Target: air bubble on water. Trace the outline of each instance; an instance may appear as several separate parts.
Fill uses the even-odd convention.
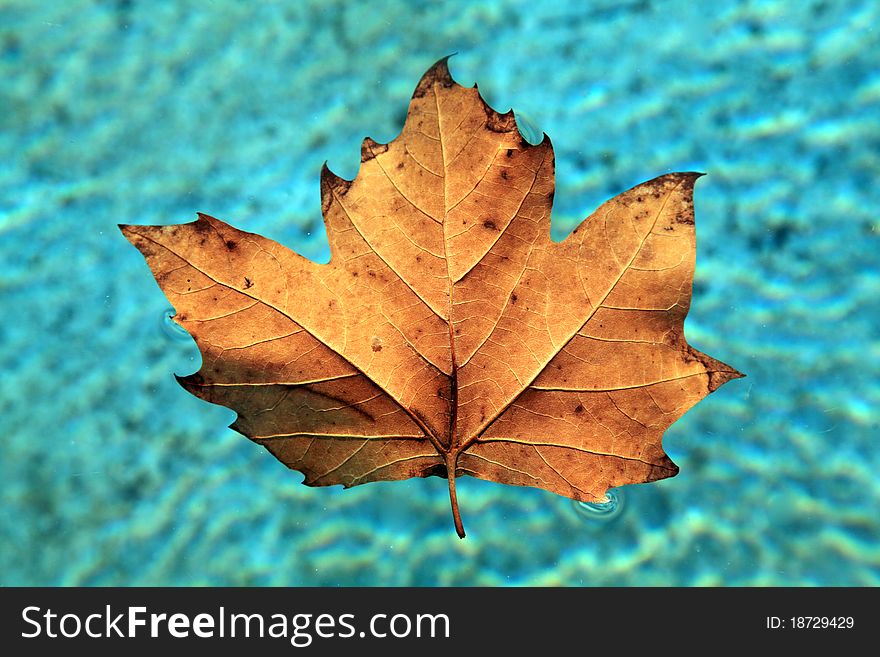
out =
[[[622,491],[615,489],[609,489],[606,493],[606,500],[602,502],[583,502],[575,500],[572,503],[576,513],[583,519],[592,521],[607,522],[612,520],[621,514],[625,505],[625,496]]]
[[[514,111],[516,122],[520,133],[525,140],[532,145],[536,145],[542,142],[543,138],[543,132],[539,129],[534,121],[527,115],[519,111]]]
[[[161,332],[167,337],[176,342],[186,343],[191,340],[190,334],[172,319],[177,314],[173,308],[167,308],[161,313],[160,324]]]

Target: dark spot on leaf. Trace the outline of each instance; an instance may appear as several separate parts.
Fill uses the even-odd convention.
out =
[[[517,130],[514,114],[510,111],[504,114],[499,114],[485,104],[484,108],[486,115],[486,126],[488,130],[497,133],[508,133]]]
[[[487,220],[483,222],[483,226],[488,229],[494,230],[498,230],[493,220]]]
[[[505,180],[509,179],[509,173],[506,171],[508,170],[502,170],[500,175],[502,179],[506,179]]]
[[[582,414],[584,412],[584,408],[583,406],[579,404],[574,410],[574,412],[578,414]]]
[[[361,151],[361,162],[364,163],[369,161],[381,154],[386,152],[389,148],[388,144],[381,144],[368,137],[363,140]]]
[[[511,156],[512,158],[513,150],[514,149],[507,149],[506,153],[506,157],[510,158]]]
[[[225,244],[226,244],[227,249],[231,251],[236,249],[237,247],[237,243],[233,240],[227,240]]]
[[[443,478],[448,478],[448,472],[445,464],[439,463],[440,464],[435,464],[428,467],[423,470],[423,477],[433,476],[437,476]]]
[[[516,304],[518,297],[516,293],[512,293],[510,298],[512,304]]]
[[[248,289],[253,286],[253,282],[247,277],[245,277],[244,280],[244,289]]]

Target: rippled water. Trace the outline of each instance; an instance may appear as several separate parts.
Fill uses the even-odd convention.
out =
[[[880,174],[880,5],[875,2],[716,2],[650,2],[344,3],[34,2],[2,0],[0,4],[0,299],[5,320],[0,327],[0,426],[4,440],[0,472],[0,584],[199,584],[879,585],[880,581],[880,421],[880,268],[878,264]],[[458,489],[469,537],[461,542],[452,530],[445,481],[437,478],[341,489],[309,489],[264,450],[226,428],[234,416],[185,393],[172,378],[198,369],[198,350],[166,322],[167,301],[115,224],[190,222],[198,209],[280,241],[317,260],[328,257],[320,214],[317,174],[324,160],[343,177],[356,174],[362,136],[386,141],[398,133],[417,78],[437,59],[456,50],[451,72],[462,85],[477,82],[490,103],[502,112],[510,106],[553,139],[558,163],[554,232],[561,237],[603,200],[641,181],[675,169],[707,171],[697,186],[698,263],[687,334],[691,344],[749,374],[715,392],[671,428],[663,442],[682,474],[656,484],[627,487],[625,508],[601,521],[554,494],[463,478]]]

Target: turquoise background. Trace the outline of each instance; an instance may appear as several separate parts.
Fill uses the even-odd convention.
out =
[[[625,2],[191,2],[2,0],[0,4],[0,363],[0,495],[0,585],[879,585],[880,572],[880,456],[877,408],[880,404],[880,67],[880,3],[867,1]],[[201,210],[321,260],[328,257],[319,204],[318,173],[324,160],[343,177],[356,175],[363,136],[386,142],[400,132],[410,94],[430,64],[455,50],[451,73],[464,86],[476,82],[493,108],[509,109],[552,138],[556,151],[555,235],[563,236],[604,199],[670,170],[705,170],[696,190],[698,261],[687,335],[693,345],[747,373],[702,402],[669,430],[663,443],[682,474],[655,484],[626,487],[626,509],[607,523],[583,518],[568,500],[543,491],[462,479],[458,489],[469,538],[459,541],[451,525],[445,479],[433,478],[342,489],[309,489],[265,451],[227,428],[233,413],[189,396],[172,378],[198,369],[198,350],[163,319],[168,305],[138,253],[121,237],[116,223],[186,223]]]

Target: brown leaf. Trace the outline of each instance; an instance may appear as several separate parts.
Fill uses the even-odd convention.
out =
[[[202,213],[194,223],[169,226],[121,226],[123,233],[141,252],[177,312],[175,320],[192,334],[204,358],[200,371],[178,380],[194,395],[238,411],[233,428],[271,451],[281,462],[304,473],[307,485],[357,484],[435,475],[447,477],[457,532],[464,537],[455,491],[455,478],[466,474],[503,483],[538,487],[581,501],[602,501],[608,488],[670,477],[679,471],[661,448],[663,431],[698,401],[740,372],[689,347],[682,332],[690,301],[695,252],[692,192],[697,173],[673,173],[656,178],[607,201],[560,244],[550,240],[550,217],[554,188],[554,157],[549,138],[531,146],[520,135],[512,112],[497,114],[476,91],[455,84],[443,59],[426,73],[415,90],[402,134],[387,145],[364,140],[360,172],[351,182],[322,169],[322,207],[332,255],[329,264],[317,264],[264,237],[239,230]]]

